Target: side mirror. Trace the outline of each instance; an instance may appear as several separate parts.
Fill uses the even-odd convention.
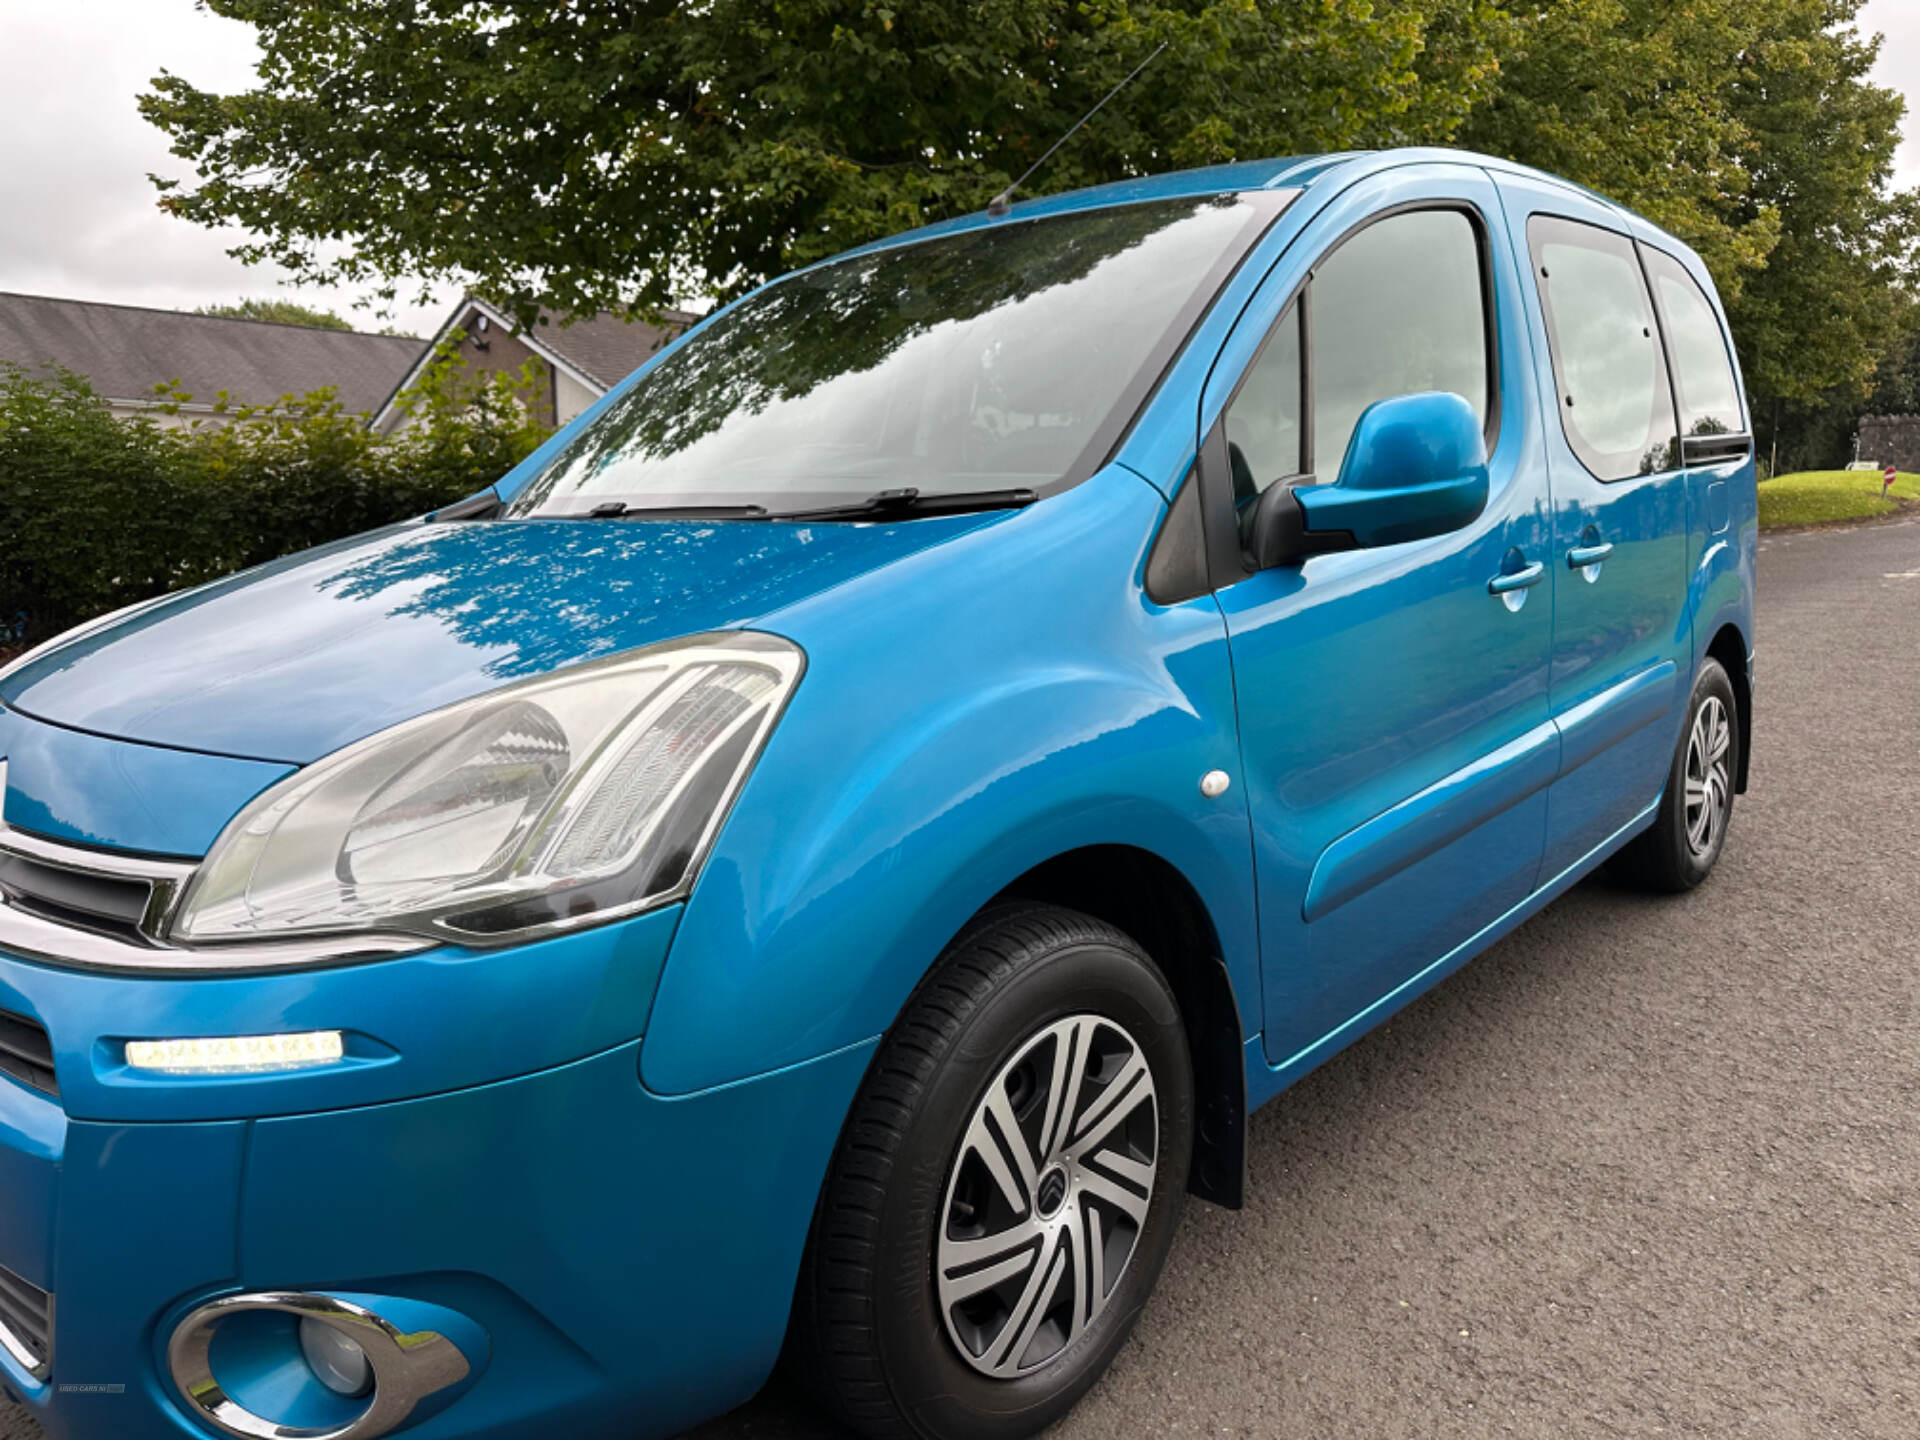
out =
[[[1367,407],[1358,421],[1336,481],[1330,485],[1274,487],[1263,493],[1249,527],[1248,548],[1257,567],[1266,568],[1325,550],[1392,545],[1449,533],[1467,526],[1484,511],[1489,495],[1488,463],[1481,421],[1469,402],[1454,393],[1428,392],[1385,399]]]

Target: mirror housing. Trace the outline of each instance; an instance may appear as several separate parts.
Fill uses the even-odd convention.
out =
[[[1297,562],[1317,553],[1403,543],[1449,533],[1469,525],[1483,513],[1491,491],[1482,423],[1470,403],[1455,393],[1427,392],[1388,398],[1367,407],[1358,420],[1337,480],[1330,485],[1284,480],[1262,491],[1244,519],[1244,557],[1254,571]]]
[[[1360,416],[1335,484],[1296,490],[1306,533],[1346,532],[1357,547],[1377,547],[1433,537],[1463,528],[1483,513],[1489,496],[1488,460],[1482,424],[1471,403],[1455,393],[1427,392],[1389,398],[1370,405]]]
[[[1344,532],[1308,533],[1306,517],[1297,497],[1305,489],[1319,488],[1304,480],[1276,482],[1261,493],[1245,515],[1243,552],[1248,567],[1255,572],[1299,562],[1310,555],[1354,548],[1353,538]]]

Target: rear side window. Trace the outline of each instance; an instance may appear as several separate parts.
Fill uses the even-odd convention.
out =
[[[1528,225],[1529,242],[1544,311],[1564,433],[1575,454],[1598,479],[1612,481],[1671,468],[1675,463],[1673,405],[1651,302],[1633,243],[1624,235],[1581,223],[1536,215]]]
[[[1642,249],[1658,304],[1674,374],[1680,413],[1680,433],[1684,436],[1703,436],[1735,433],[1743,430],[1742,409],[1725,337],[1712,306],[1694,279],[1676,259],[1658,250]]]
[[[1317,264],[1306,286],[1277,323],[1227,409],[1226,426],[1237,501],[1243,502],[1278,480],[1310,473],[1324,483],[1336,479],[1360,414],[1375,401],[1427,390],[1463,395],[1486,422],[1493,379],[1480,234],[1472,218],[1455,208],[1393,214],[1354,233]]]

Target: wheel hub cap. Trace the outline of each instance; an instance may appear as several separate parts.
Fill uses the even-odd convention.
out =
[[[1101,1016],[1079,1015],[1051,1023],[1023,1044],[994,1080],[977,1106],[950,1169],[935,1247],[935,1279],[940,1307],[950,1338],[970,1367],[993,1378],[1012,1378],[1034,1372],[1063,1352],[1104,1310],[1137,1245],[1145,1222],[1157,1172],[1157,1111],[1154,1078],[1143,1051],[1123,1027]]]
[[[1694,856],[1703,858],[1713,853],[1722,835],[1732,793],[1731,764],[1731,728],[1725,706],[1718,697],[1709,696],[1696,713],[1689,735],[1684,781],[1685,822],[1688,845]]]
[[[1069,1183],[1064,1168],[1054,1164],[1042,1176],[1036,1190],[1036,1207],[1043,1220],[1049,1220],[1055,1217],[1066,1200]]]

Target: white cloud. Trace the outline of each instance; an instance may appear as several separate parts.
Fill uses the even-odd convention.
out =
[[[361,328],[387,323],[350,307],[370,291],[286,287],[278,267],[246,266],[224,253],[240,238],[169,217],[158,210],[148,173],[185,178],[187,163],[170,154],[165,136],[138,116],[136,99],[162,67],[212,89],[241,89],[251,82],[257,52],[250,26],[196,9],[191,0],[0,0],[0,175],[7,197],[0,209],[0,289],[180,309],[249,296],[292,299],[336,310]],[[392,322],[417,333],[432,333],[458,298],[449,290],[426,307],[396,307]]]
[[[367,291],[288,290],[277,269],[244,266],[224,253],[237,239],[168,217],[157,210],[148,172],[182,177],[186,164],[169,154],[164,136],[139,117],[135,98],[162,67],[204,86],[236,90],[250,83],[256,51],[250,27],[197,10],[190,0],[0,0],[0,179],[7,199],[0,206],[0,289],[178,308],[250,296],[285,296],[339,310],[364,327],[377,322],[349,307]],[[1913,0],[1867,0],[1859,20],[1862,29],[1887,34],[1874,78],[1907,94],[1911,108],[1897,167],[1901,186],[1920,185],[1920,4]],[[395,322],[418,333],[431,333],[458,297],[447,290],[426,307],[400,307]]]
[[[1860,13],[1858,24],[1863,33],[1881,32],[1885,38],[1872,76],[1878,83],[1904,93],[1908,108],[1903,127],[1903,142],[1896,161],[1896,182],[1900,188],[1920,187],[1920,5],[1914,0],[1868,0]]]

